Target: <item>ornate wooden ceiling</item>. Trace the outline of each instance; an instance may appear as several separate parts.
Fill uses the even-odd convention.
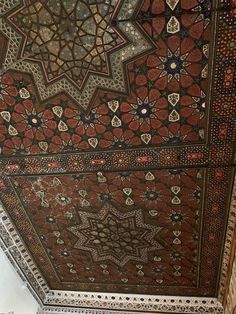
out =
[[[236,17],[234,0],[105,0],[52,1],[2,0],[0,6],[1,77],[0,82],[0,198],[3,206],[0,212],[2,245],[9,257],[15,260],[41,302],[47,305],[85,306],[77,301],[101,293],[102,302],[93,306],[102,307],[106,293],[142,294],[146,304],[158,302],[147,295],[160,295],[194,297],[195,307],[199,309],[198,297],[208,300],[204,312],[221,313],[213,298],[218,296],[221,265],[235,168],[234,160],[235,144],[235,115],[236,111],[235,78]],[[147,311],[159,310],[152,305]],[[171,307],[164,311],[173,311]]]

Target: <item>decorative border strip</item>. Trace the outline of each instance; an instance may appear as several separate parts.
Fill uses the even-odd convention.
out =
[[[234,259],[233,263],[231,275],[228,292],[225,296],[225,303],[226,301],[225,310],[225,314],[233,314],[236,308],[236,270],[236,249],[235,252]]]
[[[132,311],[157,312],[161,311],[177,313],[197,313],[201,312],[208,313],[222,313],[223,308],[216,298],[179,297],[167,296],[148,296],[127,294],[91,293],[82,292],[78,293],[78,292],[73,293],[64,291],[59,292],[55,291],[49,293],[44,304],[52,304],[56,301],[57,305],[65,306],[72,305],[76,307],[89,307],[99,309],[103,309]],[[49,307],[45,307],[46,311],[50,309]],[[59,313],[63,313],[63,311],[59,311]],[[72,311],[67,313],[73,313]],[[80,313],[79,311],[74,313]]]
[[[70,308],[50,307],[46,306],[42,308],[44,314],[61,313],[96,314],[122,314],[131,313],[135,314],[140,313],[148,313],[152,312],[159,313],[214,313],[214,314],[223,313],[223,308],[220,302],[215,298],[198,298],[190,297],[188,298],[184,297],[162,296],[154,297],[156,296],[140,296],[120,294],[115,295],[107,294],[103,294],[101,299],[98,298],[100,294],[91,294],[94,300],[90,299],[87,303],[91,308],[86,309],[78,308],[74,309]],[[73,301],[79,301],[75,297]],[[110,309],[108,310],[103,310],[102,308]],[[90,297],[88,293],[86,297]],[[115,298],[114,301],[110,299]],[[129,301],[126,301],[128,297]],[[133,312],[126,312],[131,311]]]
[[[122,152],[118,150],[95,152],[89,152],[71,153],[69,156],[65,154],[61,154],[42,156],[33,156],[13,157],[9,159],[5,158],[0,158],[0,172],[6,175],[37,174],[60,173],[79,171],[106,171],[113,170],[122,171],[126,169],[130,170],[143,169],[169,168],[199,166],[206,166],[210,163],[214,166],[223,166],[227,165],[232,157],[233,149],[227,145],[221,147],[221,149],[213,147],[208,148],[203,145],[197,145],[194,147],[189,146],[177,147],[172,147],[133,149],[128,149]]]
[[[223,255],[223,259],[221,271],[220,285],[219,287],[218,300],[223,303],[224,303],[226,297],[228,281],[229,279],[229,274],[231,274],[231,266],[232,266],[230,262],[233,254],[235,253],[232,251],[234,247],[235,238],[236,224],[236,175],[233,188],[231,201],[228,220],[228,224],[226,234],[224,251]]]

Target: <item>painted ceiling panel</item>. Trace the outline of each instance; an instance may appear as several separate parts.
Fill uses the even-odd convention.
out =
[[[230,0],[213,1],[201,0],[126,0],[14,1],[2,0],[0,10],[2,17],[0,24],[1,63],[0,92],[0,199],[3,205],[1,213],[2,221],[10,219],[29,259],[37,273],[37,279],[45,282],[40,289],[63,291],[67,293],[80,292],[207,297],[217,297],[234,171],[236,98],[235,93],[235,2]],[[21,266],[35,291],[40,296],[38,287]],[[50,298],[39,297],[46,305]],[[7,241],[2,231],[1,237],[5,246]],[[53,305],[60,305],[58,299],[54,298]]]

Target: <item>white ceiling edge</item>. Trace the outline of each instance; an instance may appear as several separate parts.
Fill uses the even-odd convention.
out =
[[[0,267],[1,271],[0,282],[0,313],[28,314],[37,314],[38,304],[31,294],[26,285],[19,276],[16,271],[7,258],[4,253],[0,247]]]

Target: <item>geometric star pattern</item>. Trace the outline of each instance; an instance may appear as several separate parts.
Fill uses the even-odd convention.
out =
[[[11,179],[11,183],[23,206],[18,213],[13,208],[13,215],[20,215],[17,225],[23,233],[33,255],[37,258],[40,268],[46,275],[53,289],[73,289],[82,288],[86,290],[91,290],[90,284],[94,283],[97,287],[97,291],[111,289],[115,291],[114,283],[120,285],[126,282],[122,291],[131,291],[132,285],[139,284],[138,291],[148,291],[154,293],[158,287],[169,285],[175,290],[175,285],[181,282],[186,289],[195,288],[197,282],[198,242],[199,237],[204,171],[187,169],[176,171],[169,171],[163,170],[148,171],[90,172],[85,174],[79,173],[43,176],[37,175],[17,176]],[[38,235],[37,239],[29,233],[23,221],[27,216]],[[4,199],[6,203],[12,202],[5,192]],[[15,196],[11,199],[15,203]],[[52,268],[48,266],[52,262]]]
[[[121,267],[131,260],[144,262],[148,261],[147,251],[157,250],[163,247],[154,240],[154,239],[161,228],[150,225],[144,223],[141,210],[124,213],[117,211],[113,206],[106,205],[97,213],[80,212],[79,216],[81,220],[81,224],[69,228],[69,230],[77,236],[78,240],[75,245],[76,248],[89,251],[92,255],[94,261],[99,262],[110,260]]]
[[[132,19],[141,4],[139,0],[115,0],[109,0],[105,2],[101,0],[83,1],[37,1],[33,3],[29,1],[16,1],[20,7],[12,5],[13,9],[10,13],[6,4],[9,0],[5,0],[3,4],[3,20],[0,26],[0,31],[9,41],[10,49],[8,49],[3,64],[4,69],[13,69],[30,73],[37,82],[37,89],[40,99],[44,101],[60,93],[65,93],[76,102],[77,106],[84,111],[89,112],[98,90],[103,89],[127,93],[126,70],[125,63],[134,58],[153,50],[154,46],[139,29]],[[137,47],[135,41],[140,43]]]
[[[235,208],[229,207],[234,173],[236,127],[235,14],[232,0],[185,0],[55,1],[36,1],[2,0],[0,8],[1,75],[0,80],[0,190],[0,226],[3,245],[20,266],[43,303],[48,305],[81,306],[82,292],[95,302],[91,307],[107,304],[106,294],[101,299],[90,297],[95,292],[119,293],[165,295],[172,296],[217,297],[226,285],[227,264],[229,260],[229,247]],[[76,44],[85,55],[71,66],[70,55],[76,52]],[[75,18],[75,11],[84,12],[85,18]],[[183,312],[173,302],[174,311]],[[46,22],[37,18],[44,13]],[[111,42],[104,41],[108,34]],[[95,34],[90,35],[90,25]],[[78,19],[80,26],[75,26]],[[166,308],[160,312],[170,311]]]
[[[161,28],[152,28],[148,21],[142,24],[143,28],[150,37],[155,39],[156,51],[140,58],[127,65],[128,83],[130,91],[129,96],[118,95],[107,91],[99,91],[91,110],[85,114],[79,109],[77,102],[63,94],[51,98],[42,104],[36,96],[40,80],[37,79],[37,88],[32,85],[32,79],[26,75],[22,76],[19,72],[5,73],[1,79],[2,86],[1,123],[2,130],[0,139],[4,153],[8,155],[17,154],[42,154],[75,151],[93,151],[101,149],[125,148],[175,144],[202,143],[206,140],[206,122],[208,118],[207,88],[209,44],[211,27],[210,16],[203,16],[198,5],[191,4],[195,11],[200,13],[190,14],[191,19],[172,19],[171,28],[164,27],[163,13],[166,8],[170,16],[174,15],[173,8],[168,5],[164,6],[160,4],[158,8],[159,15],[155,23]],[[145,4],[140,11],[138,19],[145,19],[149,7]],[[7,106],[6,101],[11,104],[12,113]],[[154,15],[156,10],[153,6],[150,10]],[[177,5],[174,10],[178,9]]]
[[[30,60],[41,61],[48,81],[51,81],[65,75],[69,78],[81,89],[88,72],[93,72],[105,74],[109,75],[108,62],[108,52],[117,47],[124,42],[120,35],[110,26],[110,22],[115,10],[118,0],[104,3],[104,1],[95,1],[91,2],[83,1],[64,1],[46,1],[42,2],[38,1],[33,3],[29,2],[23,9],[12,16],[11,20],[25,34],[26,41],[23,51],[21,52],[22,56],[27,55],[31,55]]]

